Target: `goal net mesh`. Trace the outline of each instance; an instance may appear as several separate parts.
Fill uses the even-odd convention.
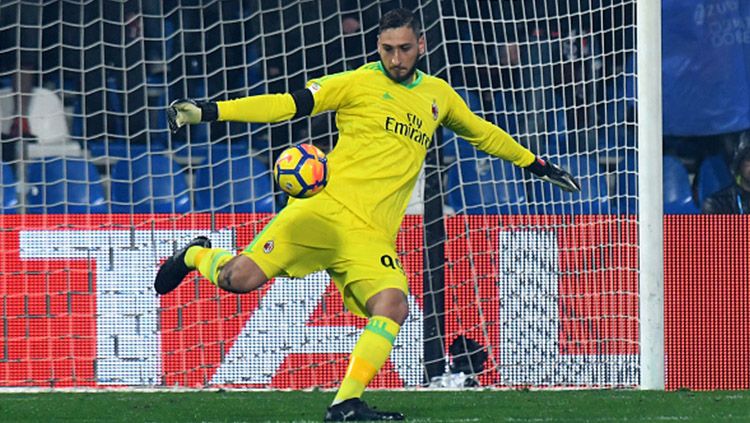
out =
[[[336,388],[344,375],[349,353],[366,322],[347,313],[328,275],[320,271],[303,279],[277,278],[255,293],[239,296],[223,292],[195,274],[171,295],[157,297],[151,284],[160,263],[197,234],[208,234],[216,247],[240,252],[287,201],[273,184],[270,167],[281,149],[308,141],[329,152],[336,145],[335,115],[329,113],[276,124],[215,123],[192,126],[172,135],[167,128],[166,106],[178,97],[215,100],[298,90],[311,78],[353,69],[375,60],[379,16],[390,8],[409,7],[423,20],[428,49],[419,69],[448,81],[479,116],[502,127],[524,145],[579,177],[583,192],[572,195],[535,180],[511,165],[477,150],[447,130],[436,133],[396,245],[410,284],[410,313],[390,357],[371,387],[590,387],[635,386],[639,383],[637,202],[635,148],[635,0],[519,1],[364,1],[199,0],[76,2],[26,2],[9,0],[0,3],[0,116],[2,147],[0,261],[0,387],[44,387],[179,386],[183,387]]]

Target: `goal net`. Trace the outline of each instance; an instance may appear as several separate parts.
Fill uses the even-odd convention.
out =
[[[378,19],[383,12],[402,5],[416,12],[423,22],[428,48],[419,68],[448,81],[477,114],[503,128],[525,146],[578,175],[582,193],[570,195],[534,180],[513,166],[477,150],[447,130],[437,133],[396,244],[410,284],[410,313],[389,359],[371,387],[603,387],[639,385],[638,262],[635,140],[635,0],[547,2],[537,1],[347,1],[206,0],[150,2],[145,1],[0,3],[0,118],[2,147],[0,259],[0,387],[168,387],[336,388],[344,375],[349,354],[365,322],[347,313],[328,275],[320,271],[303,279],[277,278],[255,293],[239,296],[222,292],[196,274],[172,294],[158,298],[151,285],[159,264],[194,236],[207,233],[216,247],[241,251],[285,203],[285,197],[273,185],[269,166],[284,147],[310,141],[328,152],[336,145],[335,115],[327,114],[276,124],[203,124],[169,134],[164,110],[171,100],[184,97],[217,100],[297,90],[310,78],[353,69],[375,59]]]

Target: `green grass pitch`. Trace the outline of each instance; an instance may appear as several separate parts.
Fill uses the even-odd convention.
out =
[[[404,412],[408,421],[421,422],[698,422],[750,422],[750,391],[666,392],[623,390],[569,391],[483,391],[375,391],[366,393],[365,400],[374,407]],[[96,393],[51,392],[47,393],[0,393],[0,421],[19,422],[279,422],[322,421],[324,411],[334,394],[330,392],[254,392],[226,391],[186,392],[110,392]]]

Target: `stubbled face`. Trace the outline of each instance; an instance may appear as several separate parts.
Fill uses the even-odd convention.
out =
[[[425,43],[423,35],[418,37],[410,27],[399,27],[385,30],[379,34],[377,47],[383,65],[389,77],[396,82],[410,82],[415,72],[418,59],[425,52]]]

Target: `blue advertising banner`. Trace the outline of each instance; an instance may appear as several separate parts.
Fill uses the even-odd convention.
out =
[[[664,134],[679,136],[702,136],[744,130],[750,127],[750,0],[663,0],[663,88]]]

